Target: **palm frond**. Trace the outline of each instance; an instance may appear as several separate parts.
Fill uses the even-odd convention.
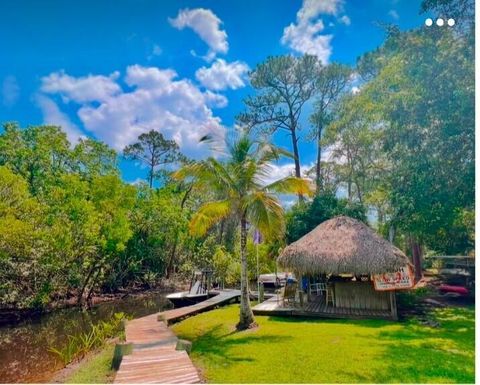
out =
[[[229,172],[226,170],[224,165],[214,158],[208,158],[207,160],[186,165],[172,175],[177,180],[184,180],[192,177],[194,183],[218,191],[224,191],[227,189],[232,188],[235,184],[231,178]]]
[[[202,236],[216,223],[230,214],[231,210],[231,202],[226,200],[221,201],[217,201],[206,203],[200,207],[198,211],[194,214],[189,224],[189,229],[191,234],[197,236]]]
[[[278,180],[268,185],[263,188],[264,191],[272,192],[282,194],[299,194],[311,196],[313,193],[313,189],[311,185],[311,181],[305,178],[299,178],[290,176],[285,178]]]
[[[260,166],[271,163],[271,162],[278,161],[281,157],[285,157],[293,159],[294,158],[293,154],[286,150],[282,148],[269,143],[263,143],[259,146],[257,156],[257,164]]]
[[[243,201],[243,208],[247,215],[247,220],[260,230],[260,231],[266,238],[275,239],[283,237],[285,229],[284,212],[279,200],[274,196],[264,191],[259,190],[250,195]]]

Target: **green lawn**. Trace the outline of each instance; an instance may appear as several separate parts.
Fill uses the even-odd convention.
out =
[[[259,316],[255,317],[260,328],[236,333],[234,327],[238,317],[238,304],[194,316],[172,327],[179,337],[193,341],[192,360],[201,369],[206,380],[211,383],[409,383],[474,383],[474,308],[449,308],[436,311],[430,315],[440,323],[440,327],[436,328],[421,325],[417,321],[395,322],[376,320],[312,320]]]
[[[64,383],[79,384],[91,384],[112,383],[114,372],[111,368],[111,366],[115,344],[107,344],[102,349],[91,356],[83,360],[77,368],[65,378]]]

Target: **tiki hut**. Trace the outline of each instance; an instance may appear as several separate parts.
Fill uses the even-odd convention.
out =
[[[408,259],[403,252],[386,240],[365,224],[352,218],[344,216],[339,216],[322,223],[309,233],[304,236],[284,249],[278,259],[279,265],[292,271],[299,277],[303,277],[303,281],[307,288],[309,301],[316,295],[325,295],[325,301],[330,302],[333,307],[356,309],[390,310],[396,318],[396,309],[394,289],[411,287],[411,266]]]

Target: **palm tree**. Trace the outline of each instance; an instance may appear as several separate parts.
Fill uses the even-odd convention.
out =
[[[234,216],[240,225],[241,243],[241,303],[240,320],[237,326],[238,331],[254,326],[255,322],[249,302],[246,248],[247,234],[247,223],[257,227],[264,237],[271,239],[282,237],[285,229],[284,212],[276,194],[311,194],[310,184],[304,179],[293,177],[287,177],[271,183],[264,182],[271,177],[272,163],[281,157],[290,154],[267,142],[259,140],[252,140],[247,133],[241,132],[232,143],[226,145],[227,152],[224,160],[220,161],[212,157],[205,160],[186,165],[174,174],[177,179],[193,178],[195,183],[215,193],[218,199],[203,204],[194,215],[189,223],[190,231],[193,235],[202,236],[215,224],[227,217]]]

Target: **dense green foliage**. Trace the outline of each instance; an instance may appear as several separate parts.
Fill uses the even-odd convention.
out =
[[[287,215],[287,230],[286,237],[287,243],[294,242],[315,228],[319,224],[335,216],[344,215],[366,222],[366,211],[364,206],[358,202],[351,202],[346,199],[337,199],[334,194],[330,192],[325,192],[321,195],[316,195],[312,202],[300,202],[293,206]]]
[[[79,304],[88,303],[95,289],[113,290],[133,284],[151,285],[163,277],[168,264],[176,262],[179,253],[190,254],[195,252],[193,242],[184,242],[186,235],[186,219],[182,208],[185,192],[173,184],[158,190],[149,189],[145,185],[133,186],[120,181],[116,153],[104,144],[90,139],[81,141],[72,148],[60,128],[48,126],[21,128],[14,124],[6,124],[0,138],[0,300],[3,307],[43,307],[51,302],[76,296]],[[179,245],[173,250],[176,241]]]
[[[260,316],[256,317],[259,328],[243,333],[232,333],[237,318],[238,304],[191,317],[172,327],[177,335],[193,342],[191,357],[209,383],[436,383],[474,383],[475,376],[475,313],[473,308],[443,308],[435,311],[429,316],[441,325],[437,328],[426,326],[414,319],[400,323],[380,320],[318,320]]]
[[[368,83],[357,98],[357,109],[369,102],[378,115],[378,120],[372,123],[381,122],[384,127],[379,137],[386,163],[382,187],[386,189],[390,208],[390,220],[396,227],[412,236],[419,242],[446,254],[462,252],[472,246],[467,235],[467,229],[462,224],[465,213],[473,210],[474,192],[474,132],[473,47],[451,32],[426,29],[405,34],[393,30],[382,48],[368,56],[371,70],[376,73],[375,78]]]
[[[235,216],[222,220],[203,237],[192,236],[187,225],[191,217],[203,203],[216,196],[207,188],[174,180],[164,173],[162,187],[153,189],[144,183],[129,185],[120,180],[116,153],[104,144],[90,139],[81,141],[73,147],[68,142],[65,135],[58,127],[44,126],[21,128],[14,124],[6,124],[0,140],[0,302],[3,308],[42,308],[58,301],[72,300],[81,305],[88,305],[96,292],[111,292],[132,286],[155,287],[161,280],[175,272],[187,277],[196,269],[211,265],[217,272],[217,279],[232,286],[240,281],[240,246],[237,232],[238,220]],[[261,272],[272,271],[275,255],[268,245],[260,245],[259,250]],[[256,262],[251,241],[246,244],[249,252],[247,260],[251,278],[256,277]],[[265,162],[269,160],[268,153],[263,153]],[[287,186],[279,184],[277,188],[286,190]],[[286,179],[291,188],[294,179]]]
[[[434,253],[461,254],[473,252],[474,170],[474,45],[472,29],[471,1],[425,1],[422,8],[441,15],[446,9],[454,8],[465,13],[460,29],[421,28],[403,33],[394,26],[386,27],[386,40],[381,46],[359,58],[356,69],[359,85],[356,92],[344,95],[334,106],[322,142],[332,155],[330,162],[325,164],[327,171],[327,187],[346,190],[348,199],[362,203],[375,211],[379,230],[412,255],[415,260],[420,258],[426,248]]]

